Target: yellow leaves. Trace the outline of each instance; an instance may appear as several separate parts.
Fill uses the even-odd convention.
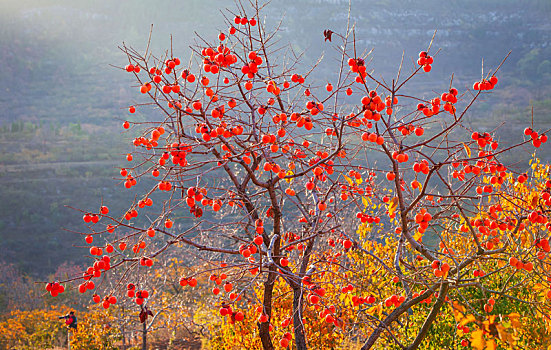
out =
[[[515,336],[511,333],[508,332],[506,328],[503,325],[499,324],[496,327],[498,334],[500,340],[507,343],[508,345],[512,347],[516,344],[516,340]]]
[[[455,318],[458,323],[463,319],[466,308],[458,302],[454,300],[452,302],[452,310]]]
[[[471,332],[471,336],[470,340],[471,344],[471,347],[478,350],[484,350],[486,347],[486,342],[483,335],[483,331],[479,329],[478,330],[474,330]]]
[[[343,175],[346,180],[350,186],[354,186],[354,182],[349,177],[345,175]]]
[[[463,144],[464,148],[466,153],[469,158],[471,157],[471,151],[469,147],[464,143]]]
[[[470,342],[471,340],[471,347],[478,350],[493,350],[497,349],[497,344],[495,340],[494,339],[490,339],[486,340],[484,337],[484,333],[482,330],[478,329],[473,331],[472,330]]]
[[[392,215],[397,208],[399,200],[397,197],[393,197],[389,202],[388,207],[389,216]]]
[[[510,313],[507,317],[509,318],[512,328],[517,329],[521,327],[522,325],[520,321],[520,314],[518,313],[512,312],[514,313]]]
[[[525,246],[528,239],[528,235],[526,231],[524,231],[520,234],[520,238],[522,246]]]
[[[340,294],[339,296],[339,300],[344,303],[345,306],[347,307],[351,307],[353,306],[352,295],[348,293],[344,293],[346,294]]]
[[[497,328],[498,332],[504,333],[504,337],[510,338],[510,334],[506,332],[505,328],[501,325],[495,323],[496,319],[496,315],[490,315],[488,319],[482,323],[481,329],[476,329],[471,332],[471,339],[470,339],[472,348],[479,350],[493,350],[497,349],[497,344],[495,340],[491,338],[490,334],[493,332],[493,328]],[[478,322],[475,316],[471,314],[465,316],[466,311],[466,307],[460,304],[456,301],[452,301],[452,310],[456,321],[460,326],[464,326],[472,322]],[[484,334],[486,333],[491,339],[485,339]]]
[[[366,312],[370,315],[377,315],[378,319],[379,318],[380,320],[383,315],[383,307],[381,303],[378,303],[369,308]]]
[[[290,170],[289,169],[286,173],[286,176],[290,176],[294,175],[294,172]],[[290,184],[293,180],[293,178],[289,178],[287,179],[286,177],[285,181]]]
[[[517,313],[512,313],[507,316],[509,320],[502,320],[496,315],[489,315],[486,320],[480,322],[471,314],[464,316],[466,308],[455,301],[452,301],[453,311],[456,320],[460,326],[464,326],[469,323],[474,322],[478,324],[479,328],[472,330],[470,339],[472,348],[479,350],[493,350],[497,349],[498,341],[505,343],[511,348],[515,347],[517,339],[516,335],[517,331],[522,326],[519,320],[521,316]]]
[[[533,295],[537,295],[539,300],[540,301],[545,302],[547,299],[548,286],[545,285],[541,283],[536,283],[532,286],[533,294]]]
[[[373,315],[377,313],[378,315],[381,312],[382,308],[381,304],[376,304],[368,309],[367,312],[369,315]]]
[[[381,319],[382,319],[383,315],[383,308],[382,304],[378,304],[377,306],[378,318]]]
[[[487,332],[490,333],[495,325],[495,321],[496,317],[495,315],[489,315],[487,320],[483,321],[482,324],[483,329]]]
[[[359,225],[357,232],[363,240],[370,231],[369,227],[367,223],[363,223]]]
[[[452,309],[456,322],[462,327],[472,322],[476,322],[477,321],[475,316],[471,314],[465,316],[466,311],[466,307],[462,305],[458,302],[454,300],[452,303]],[[476,329],[471,334],[471,346],[476,349],[486,349],[487,343],[484,337],[484,331],[481,329]]]
[[[471,322],[475,322],[476,320],[475,316],[471,314],[469,314],[458,323],[462,326],[463,326]]]

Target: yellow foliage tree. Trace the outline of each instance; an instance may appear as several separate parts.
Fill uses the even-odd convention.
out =
[[[78,350],[112,350],[119,349],[118,343],[121,339],[119,329],[115,327],[116,317],[113,315],[117,313],[117,308],[106,310],[98,308],[93,308],[88,312],[80,314],[78,321],[78,325],[77,329],[71,332],[71,349]]]
[[[4,349],[42,349],[51,347],[57,344],[61,344],[66,341],[66,325],[57,318],[67,313],[69,308],[65,306],[53,306],[47,309],[40,309],[28,311],[15,310],[3,316],[0,325],[0,347]]]

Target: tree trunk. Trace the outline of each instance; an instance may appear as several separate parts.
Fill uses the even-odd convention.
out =
[[[269,268],[268,276],[264,284],[263,307],[264,311],[268,317],[268,322],[261,323],[259,327],[259,334],[262,344],[264,350],[273,350],[274,348],[271,338],[269,328],[272,318],[272,301],[274,284],[277,277],[276,271],[278,269],[273,263]],[[277,201],[273,186],[272,184],[268,190],[272,201],[272,206],[274,209],[274,235],[268,249],[272,249],[272,257],[278,257],[280,253],[281,235],[281,214],[277,205]]]
[[[122,324],[121,330],[122,336],[122,350],[126,350],[126,342],[125,327],[125,323],[123,319]],[[122,307],[122,311],[121,314],[124,315],[124,307]],[[120,323],[120,319],[119,317],[119,321]]]
[[[384,320],[380,321],[380,323],[374,330],[371,334],[366,342],[362,347],[361,350],[367,350],[371,349],[380,336],[382,332],[386,329],[395,321],[405,312],[413,306],[432,295],[434,291],[431,289],[429,289],[417,297],[412,299],[405,302],[392,311]]]
[[[146,322],[143,323],[142,338],[142,350],[147,350],[147,327]]]
[[[273,350],[274,348],[272,341],[270,336],[269,327],[271,321],[272,307],[272,301],[273,289],[276,276],[275,271],[275,267],[272,266],[268,275],[268,277],[264,284],[264,288],[263,305],[264,311],[268,317],[269,322],[259,323],[259,337],[260,335],[262,345],[264,350]]]
[[[422,341],[426,336],[426,334],[433,323],[441,307],[445,301],[449,288],[449,284],[446,282],[441,285],[441,287],[439,291],[438,298],[433,307],[422,326],[422,327],[414,341],[411,345],[407,347],[407,350],[414,350],[418,348]]]
[[[298,287],[293,289],[293,323],[295,339],[296,349],[299,350],[307,350],[306,337],[305,330],[302,318],[303,304],[303,300],[304,296],[302,288]]]
[[[304,291],[302,288],[302,280],[291,281],[291,286],[293,290],[293,323],[296,348],[298,350],[307,350],[307,345],[306,334],[302,317],[304,298]],[[304,252],[304,257],[300,267],[299,276],[301,280],[308,272],[307,270],[312,250],[316,239],[314,236],[308,243]]]

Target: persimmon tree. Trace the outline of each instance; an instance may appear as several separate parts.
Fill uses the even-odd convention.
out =
[[[162,55],[121,46],[129,61],[123,68],[135,81],[142,99],[128,107],[129,117],[122,127],[137,135],[120,171],[121,190],[134,192],[135,198],[124,213],[112,213],[104,202],[98,210],[82,212],[88,231],[83,233],[95,263],[79,279],[81,293],[95,288],[114,269],[142,271],[162,259],[178,256],[186,266],[202,266],[179,278],[180,285],[193,289],[200,278],[210,280],[216,308],[228,324],[256,321],[254,342],[265,349],[291,346],[301,350],[318,343],[312,337],[332,337],[334,333],[360,343],[365,350],[377,345],[413,349],[423,344],[440,311],[459,303],[477,315],[492,314],[494,308],[511,300],[538,310],[546,318],[548,303],[514,293],[528,282],[546,286],[548,275],[548,211],[551,182],[531,181],[535,173],[524,173],[504,164],[505,155],[523,147],[540,147],[548,138],[529,127],[516,142],[500,147],[497,133],[472,130],[465,121],[473,104],[497,85],[499,67],[485,72],[472,87],[454,87],[452,78],[444,90],[417,96],[405,92],[410,83],[425,76],[437,62],[430,46],[409,64],[403,60],[393,78],[379,76],[368,65],[369,54],[357,47],[351,24],[340,33],[326,29],[319,41],[333,48],[340,58],[326,84],[315,78],[316,63],[306,70],[300,56],[276,41],[277,28],[270,32],[257,2],[227,13],[226,26],[216,38],[198,38],[189,62],[180,59],[172,46]],[[138,305],[146,305],[151,295],[143,281],[133,283],[125,272],[101,298],[104,307],[117,302],[117,294],[127,294],[127,283],[135,286],[131,296]],[[56,295],[63,291],[63,284],[49,283],[46,290]]]

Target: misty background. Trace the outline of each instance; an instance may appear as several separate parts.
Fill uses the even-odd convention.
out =
[[[0,264],[13,264],[19,273],[41,279],[54,273],[60,265],[83,265],[84,249],[73,246],[82,244],[82,237],[76,232],[83,228],[80,213],[65,206],[97,211],[102,200],[115,212],[122,210],[135,194],[123,190],[117,176],[125,154],[131,150],[132,133],[122,133],[121,123],[129,117],[126,108],[136,102],[138,95],[132,76],[114,67],[127,65],[126,57],[118,48],[123,42],[143,52],[153,23],[151,50],[158,55],[170,48],[171,36],[174,54],[187,63],[197,33],[210,40],[229,27],[219,9],[235,9],[233,1],[167,0],[152,1],[138,0],[0,0]],[[359,52],[374,49],[370,65],[377,77],[394,78],[403,53],[408,71],[420,50],[426,49],[433,35],[437,31],[431,52],[438,50],[431,73],[416,81],[409,87],[418,94],[430,96],[447,88],[453,72],[455,87],[463,91],[481,78],[482,59],[485,69],[495,68],[511,50],[510,55],[498,74],[499,83],[491,95],[487,95],[468,116],[468,122],[478,131],[489,131],[502,124],[497,136],[521,138],[523,128],[531,123],[532,113],[536,129],[545,130],[551,126],[551,4],[548,0],[517,1],[509,0],[469,0],[440,2],[436,0],[416,1],[352,0],[351,18],[356,30],[356,45]],[[291,45],[296,51],[304,51],[305,68],[311,65],[324,53],[324,59],[312,83],[325,84],[335,76],[336,59],[331,44],[323,41],[323,30],[330,29],[338,33],[345,32],[349,1],[327,0],[273,0],[265,9],[267,28],[272,29],[284,18],[278,37],[281,45]],[[551,151],[546,147],[538,153],[544,161],[551,161]],[[145,120],[149,115],[138,112],[130,118]],[[518,154],[519,162],[526,161],[530,150]]]

